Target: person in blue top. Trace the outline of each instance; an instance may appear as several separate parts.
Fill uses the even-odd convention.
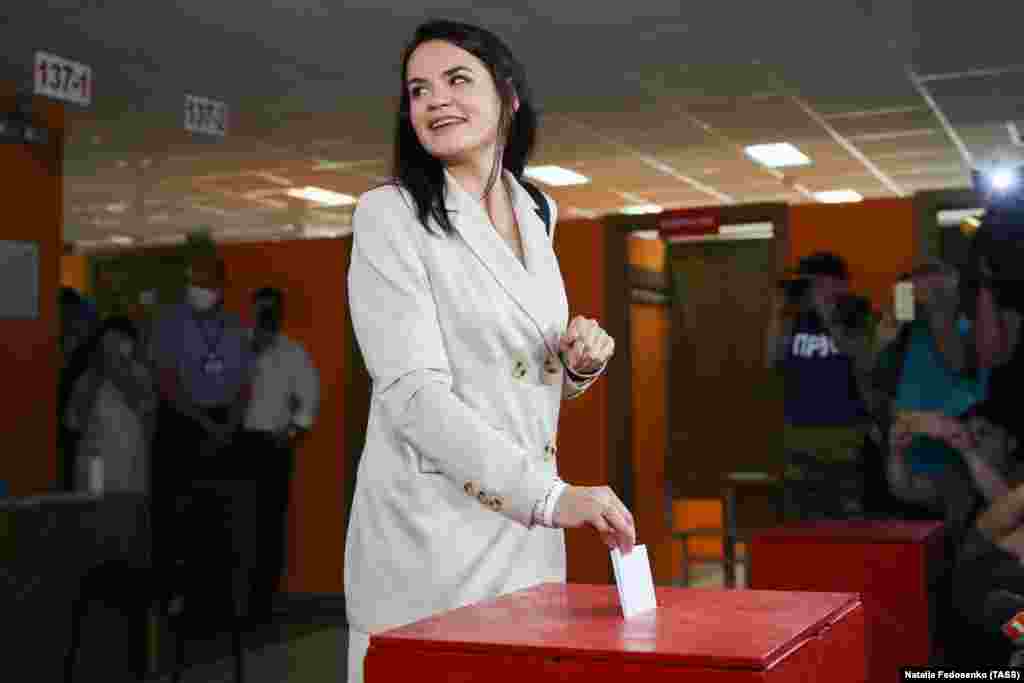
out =
[[[904,323],[895,339],[879,355],[879,368],[888,378],[892,437],[904,447],[891,449],[886,462],[886,475],[890,490],[897,499],[919,507],[921,513],[942,514],[942,503],[936,484],[953,463],[960,459],[958,453],[945,441],[913,427],[922,420],[935,426],[931,431],[942,434],[944,425],[965,414],[986,397],[988,370],[975,373],[965,372],[965,361],[972,324],[961,312],[959,293],[959,277],[955,268],[933,260],[917,268],[901,280],[913,283],[914,301],[914,320]]]

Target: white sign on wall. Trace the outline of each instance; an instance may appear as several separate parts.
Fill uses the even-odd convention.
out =
[[[184,124],[185,130],[194,133],[223,137],[227,134],[228,124],[228,108],[225,103],[202,97],[186,94],[185,99]]]
[[[39,246],[37,242],[1,240],[0,245],[0,319],[37,319],[39,315]]]
[[[94,85],[91,67],[46,52],[38,51],[35,56],[34,90],[35,94],[86,106],[90,105]]]

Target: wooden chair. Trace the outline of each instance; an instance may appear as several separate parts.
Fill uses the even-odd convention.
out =
[[[690,538],[723,538],[723,531],[721,527],[705,526],[694,526],[676,530],[676,518],[673,507],[675,501],[670,483],[666,483],[666,513],[667,524],[673,538],[681,541],[682,549],[681,578],[673,584],[684,587],[691,585],[691,564],[696,561],[711,562],[717,563],[721,561],[721,555],[692,554],[690,550]]]
[[[737,513],[737,502],[738,492],[742,489],[756,489],[767,490],[776,512],[777,519],[782,519],[782,482],[779,477],[763,472],[737,472],[724,473],[722,484],[722,527],[724,583],[727,588],[736,588],[736,565],[738,560],[744,565],[745,575],[749,577],[749,551],[745,550],[741,559],[737,557],[737,547],[739,543],[748,544],[751,530],[740,526]]]

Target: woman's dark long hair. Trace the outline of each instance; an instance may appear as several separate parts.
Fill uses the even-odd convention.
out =
[[[442,40],[469,52],[486,65],[497,88],[501,102],[499,125],[499,140],[495,159],[484,194],[488,194],[500,175],[499,161],[519,181],[535,143],[538,119],[523,67],[503,42],[493,33],[475,26],[447,20],[434,20],[421,25],[403,52],[401,75],[401,97],[395,136],[393,167],[393,182],[405,188],[412,196],[418,218],[428,232],[432,232],[429,218],[435,219],[444,234],[449,235],[454,231],[445,206],[445,188],[444,165],[424,148],[417,137],[410,118],[410,93],[406,84],[408,62],[414,50],[422,43],[434,40]],[[516,96],[519,101],[518,111],[512,111]]]

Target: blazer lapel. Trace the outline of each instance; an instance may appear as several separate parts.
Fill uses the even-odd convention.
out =
[[[526,266],[521,263],[493,227],[484,207],[470,195],[446,171],[448,209],[453,212],[452,221],[468,247],[506,292],[531,320],[547,341],[557,325],[557,314],[556,278],[552,278],[554,256],[548,244],[544,226],[535,212],[536,204],[508,172],[504,172],[512,189],[512,201],[519,225]]]

